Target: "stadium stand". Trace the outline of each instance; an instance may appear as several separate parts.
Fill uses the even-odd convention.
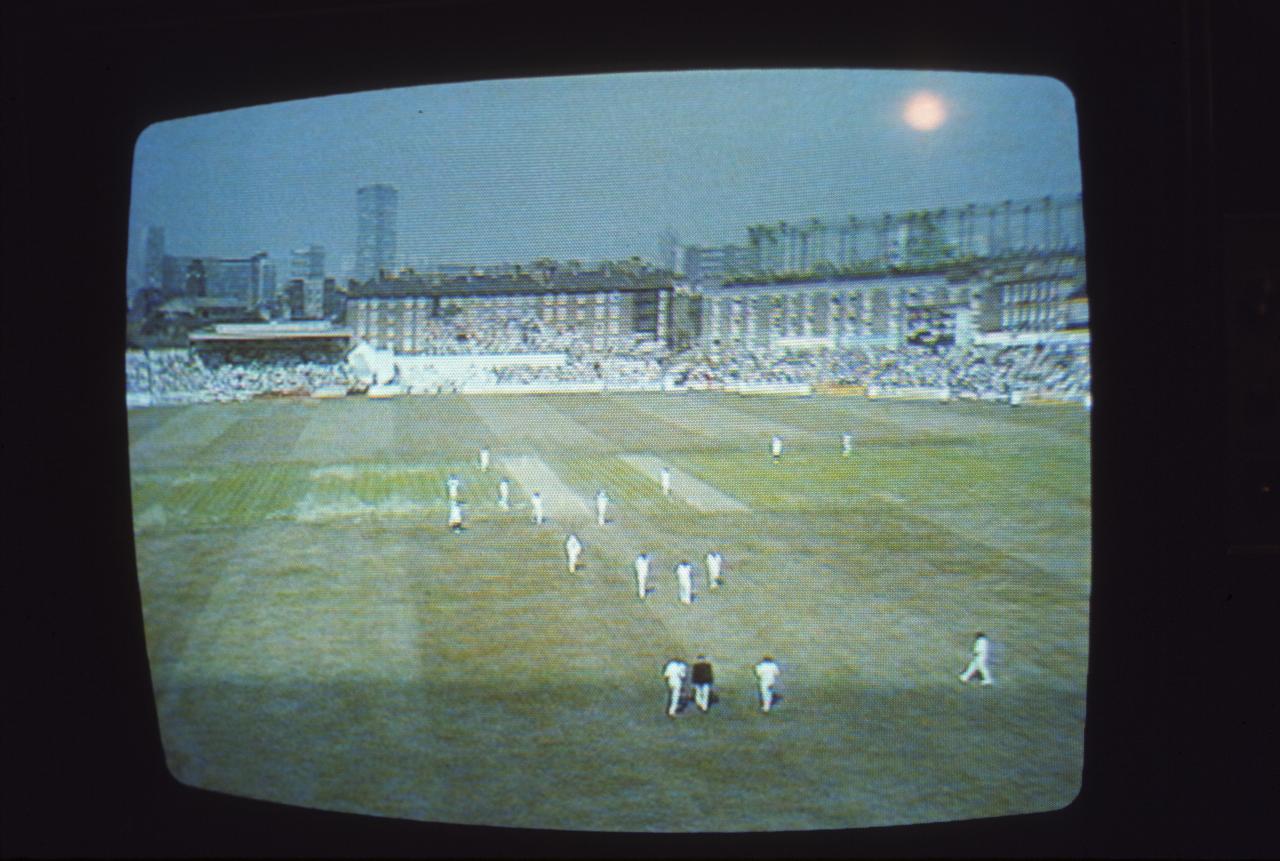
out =
[[[286,359],[273,363],[222,364],[212,368],[194,352],[183,349],[126,352],[126,389],[132,403],[158,405],[235,401],[270,395],[308,395],[320,389],[341,386],[348,390],[360,384],[358,377],[346,363],[326,364]]]
[[[941,347],[886,350],[855,349],[817,355],[766,356],[750,352],[720,352],[714,357],[686,353],[671,359],[611,349],[592,351],[574,343],[567,353],[473,355],[448,361],[435,357],[399,357],[361,344],[345,363],[327,364],[293,360],[210,366],[199,355],[187,350],[130,351],[126,357],[127,392],[133,405],[231,401],[270,395],[306,395],[343,388],[355,392],[373,385],[399,384],[412,393],[579,386],[613,389],[730,388],[768,384],[864,386],[885,397],[906,390],[949,390],[952,397],[992,400],[1050,400],[1083,402],[1091,391],[1088,347],[1078,345],[946,348]]]

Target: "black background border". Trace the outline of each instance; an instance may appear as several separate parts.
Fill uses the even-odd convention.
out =
[[[27,3],[5,13],[5,271],[3,327],[11,403],[5,435],[8,507],[5,624],[10,684],[5,710],[4,839],[6,855],[245,856],[453,855],[656,856],[1253,856],[1278,850],[1264,816],[1275,781],[1259,757],[1277,720],[1261,658],[1275,589],[1263,575],[1272,562],[1227,557],[1222,474],[1223,419],[1213,405],[1224,372],[1220,213],[1275,212],[1274,154],[1248,108],[1275,95],[1249,88],[1264,69],[1271,15],[1254,4],[1137,2],[1109,6],[1077,3],[750,4],[406,3],[333,3],[115,4]],[[147,668],[133,553],[122,368],[129,175],[135,138],[151,122],[257,103],[438,81],[611,71],[764,66],[913,67],[1055,75],[1077,93],[1081,133],[1094,359],[1094,588],[1084,790],[1073,805],[1047,814],[895,828],[789,834],[663,836],[574,833],[427,825],[290,808],[183,788],[165,771]]]

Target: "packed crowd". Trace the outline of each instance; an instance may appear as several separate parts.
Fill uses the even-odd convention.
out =
[[[700,382],[730,384],[757,383],[838,383],[895,388],[949,388],[955,396],[1002,397],[1016,391],[1031,392],[1072,400],[1080,399],[1090,391],[1091,380],[1088,348],[1077,346],[1022,346],[1014,347],[925,348],[911,347],[894,350],[849,349],[832,356],[763,356],[755,353],[723,354],[712,360],[706,357],[683,365],[678,376]]]
[[[171,404],[243,400],[269,394],[308,394],[318,389],[333,387],[352,388],[359,380],[346,363],[326,364],[299,361],[257,362],[209,366],[194,352],[183,349],[166,350],[130,351],[126,353],[126,391],[133,395],[146,395],[154,404]]]
[[[501,385],[596,384],[625,388],[658,386],[666,380],[678,384],[715,386],[766,383],[838,383],[891,388],[948,388],[956,397],[1001,398],[1019,392],[1079,401],[1090,392],[1091,379],[1088,349],[1080,346],[1044,346],[945,348],[908,348],[880,351],[853,349],[820,356],[772,356],[747,352],[710,356],[686,354],[673,360],[616,349],[594,351],[577,342],[568,345],[566,364],[552,367],[514,367],[494,369],[491,381]],[[271,394],[308,394],[322,388],[358,388],[362,376],[347,363],[323,364],[303,361],[257,362],[212,366],[188,350],[129,351],[126,358],[127,392],[148,397],[152,403],[181,403],[240,400]]]

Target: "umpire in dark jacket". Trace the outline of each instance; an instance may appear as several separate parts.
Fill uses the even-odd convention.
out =
[[[696,706],[703,712],[708,712],[711,699],[711,694],[714,677],[711,664],[705,655],[699,655],[691,667],[691,682],[694,690]]]

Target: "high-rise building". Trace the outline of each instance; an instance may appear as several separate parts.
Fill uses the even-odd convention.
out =
[[[234,259],[182,257],[169,255],[163,257],[162,273],[163,292],[166,298],[185,296],[194,298],[207,297],[237,302],[247,308],[270,300],[275,295],[275,269],[266,252],[260,252],[251,257]]]
[[[675,272],[679,271],[681,249],[678,236],[669,226],[659,238],[659,261],[662,268],[669,272]]]
[[[162,287],[164,278],[165,237],[165,227],[152,226],[147,228],[144,247],[143,276],[143,288],[158,289]]]
[[[291,319],[319,319],[323,314],[323,292],[325,280],[325,251],[324,246],[313,244],[309,246],[293,250],[291,257],[291,281],[302,281],[302,304],[296,307],[292,298],[288,299]]]
[[[357,242],[356,277],[362,281],[376,278],[381,270],[392,271],[396,260],[398,192],[392,185],[374,184],[357,189]]]
[[[292,250],[290,277],[307,279],[312,278],[324,279],[325,275],[325,248],[321,245],[313,244],[307,247]]]

